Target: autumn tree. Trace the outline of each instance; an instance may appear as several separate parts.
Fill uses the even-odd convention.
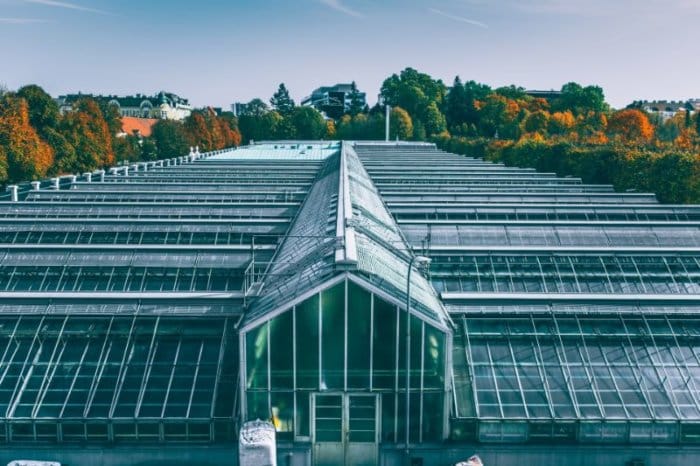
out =
[[[626,143],[648,143],[654,135],[654,128],[645,113],[636,109],[625,109],[613,113],[609,118],[607,127],[608,133],[611,137],[617,138]]]
[[[283,116],[289,115],[295,107],[295,102],[291,97],[284,83],[281,83],[279,86],[277,91],[270,100],[270,105],[276,110]]]
[[[91,170],[113,164],[115,159],[112,144],[112,135],[100,108],[95,99],[83,98],[73,105],[73,111],[66,114],[61,121],[61,129],[67,141],[76,149],[76,160],[75,165],[68,168],[71,172],[79,172]]]
[[[193,111],[190,116],[185,119],[184,124],[188,142],[190,146],[198,146],[201,152],[212,150],[213,144],[212,135],[206,121],[204,114],[200,111]]]
[[[409,114],[403,109],[399,107],[395,107],[391,109],[390,118],[390,139],[408,140],[413,137],[413,123]]]
[[[45,177],[54,161],[52,148],[42,140],[30,123],[29,109],[27,101],[23,98],[6,94],[0,100],[0,145],[3,149],[3,156],[7,162],[7,180],[12,181],[30,180]]]
[[[547,111],[539,110],[528,114],[524,121],[524,128],[525,132],[530,133],[537,133],[541,135],[546,135],[548,131],[550,118],[550,115]]]
[[[555,112],[550,115],[548,129],[549,133],[553,135],[563,135],[568,133],[573,130],[576,124],[576,120],[573,114],[569,109],[563,112]]]

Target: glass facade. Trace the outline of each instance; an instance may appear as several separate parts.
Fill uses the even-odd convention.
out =
[[[407,366],[409,371],[409,427],[411,443],[440,441],[443,435],[446,382],[446,336],[443,330],[437,329],[416,316],[411,316],[409,325],[411,344],[410,362],[406,360],[406,335],[407,313],[349,280],[344,280],[271,319],[245,331],[246,379],[246,419],[273,419],[282,438],[302,440],[309,438],[311,417],[310,399],[316,393],[376,393],[381,399],[381,441],[389,443],[405,443],[405,421]]]

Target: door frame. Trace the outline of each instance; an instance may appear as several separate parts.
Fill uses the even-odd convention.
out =
[[[316,396],[340,396],[342,401],[342,417],[341,424],[342,432],[341,434],[343,454],[343,464],[338,466],[353,466],[347,464],[348,445],[350,412],[349,411],[350,406],[349,399],[352,397],[370,397],[375,399],[375,439],[373,443],[367,442],[354,442],[366,445],[373,445],[374,455],[374,464],[378,464],[379,454],[379,441],[381,437],[381,402],[382,398],[379,393],[330,391],[328,392],[314,392],[310,393],[310,415],[309,419],[310,425],[310,437],[312,445],[312,465],[316,464],[316,410]]]

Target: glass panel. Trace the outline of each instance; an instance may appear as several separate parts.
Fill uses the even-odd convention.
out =
[[[342,395],[317,395],[315,398],[315,440],[319,442],[342,442],[342,414],[343,408],[342,403],[343,399]]]
[[[424,388],[444,388],[444,379],[445,369],[444,365],[445,355],[444,347],[445,343],[445,337],[444,333],[426,324],[425,329],[424,358],[424,378],[423,382]]]
[[[442,440],[443,422],[443,396],[439,393],[423,393],[423,419],[422,426],[423,442],[437,442]]]
[[[341,283],[328,290],[322,292],[321,296],[322,308],[322,372],[321,389],[344,389],[345,313],[345,283]]]
[[[310,394],[306,392],[298,392],[295,394],[296,398],[296,423],[297,435],[300,436],[305,437],[310,435],[309,426],[310,419],[309,414]]]
[[[349,416],[348,423],[349,432],[348,440],[351,442],[368,443],[374,443],[376,440],[376,396],[348,396],[348,412]]]
[[[371,327],[371,303],[372,295],[352,282],[348,282],[348,328],[347,359],[348,369],[347,380],[348,388],[369,388],[370,354],[371,345],[370,341]]]
[[[248,391],[247,394],[247,416],[248,420],[256,420],[254,419],[268,420],[272,418],[268,404],[268,392]]]
[[[251,330],[246,333],[246,354],[247,376],[247,388],[257,388],[268,389],[268,336],[269,324],[265,323],[257,328]]]
[[[294,395],[292,392],[282,393],[277,393],[273,392],[271,395],[271,409],[272,421],[276,431],[279,433],[285,433],[290,435],[279,437],[291,440],[294,429],[294,404],[293,406]]]
[[[318,389],[319,381],[319,295],[315,295],[296,307],[296,349],[297,367],[296,380],[298,388]]]
[[[378,389],[394,389],[396,381],[396,351],[397,329],[397,311],[396,307],[382,300],[375,295],[373,297],[374,301],[373,370],[373,388]]]
[[[293,313],[290,311],[282,314],[271,320],[269,324],[270,330],[270,380],[271,388],[293,389],[293,355],[294,357],[292,331],[293,333]]]

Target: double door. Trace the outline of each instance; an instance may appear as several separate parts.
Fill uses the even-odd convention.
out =
[[[312,395],[312,430],[314,450],[314,466],[374,466],[378,464],[378,429],[379,419],[378,396],[374,394],[323,393]]]

